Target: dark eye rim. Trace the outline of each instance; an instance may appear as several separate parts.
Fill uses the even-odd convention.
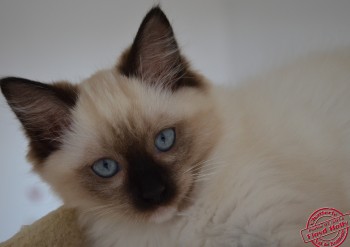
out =
[[[113,177],[121,170],[119,162],[118,163],[115,159],[107,157],[103,157],[103,158],[98,159],[94,161],[90,167],[93,173],[97,176],[101,178],[109,178]],[[94,165],[98,162],[102,160],[110,160],[114,161],[117,165],[118,166],[115,172],[110,175],[106,176],[98,174],[94,169]]]
[[[157,133],[154,138],[154,140],[155,148],[160,152],[166,152],[173,148],[176,143],[177,136],[176,133],[176,128],[174,127],[167,127],[169,128],[164,128]],[[174,140],[172,144],[166,149],[161,149],[157,147],[156,142],[157,137],[162,133],[160,132],[166,131],[164,130],[168,130],[169,129],[173,130],[174,134]]]

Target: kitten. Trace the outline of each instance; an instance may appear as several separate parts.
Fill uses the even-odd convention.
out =
[[[304,228],[309,214],[318,208],[328,206],[345,211],[350,209],[350,54],[326,55],[303,61],[259,80],[246,83],[235,89],[212,86],[204,77],[193,71],[180,52],[169,22],[159,7],[153,7],[145,17],[130,48],[124,52],[116,66],[99,72],[77,85],[62,82],[46,84],[13,77],[1,79],[1,89],[8,103],[22,124],[29,141],[28,157],[37,173],[47,182],[64,201],[65,205],[76,208],[79,213],[79,221],[86,234],[89,246],[109,247],[148,246],[230,246],[234,247],[289,246],[305,246],[298,232]]]

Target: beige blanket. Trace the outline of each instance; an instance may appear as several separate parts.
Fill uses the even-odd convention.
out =
[[[77,224],[76,219],[76,215],[74,210],[61,207],[42,218],[31,225],[22,227],[20,231],[10,239],[5,242],[0,243],[0,247],[79,247],[84,246],[83,241],[82,233]]]

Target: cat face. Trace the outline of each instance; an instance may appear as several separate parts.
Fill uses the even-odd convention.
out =
[[[1,80],[1,88],[8,102],[21,122],[30,142],[28,157],[34,165],[34,170],[42,176],[62,198],[66,204],[100,215],[115,215],[134,219],[161,222],[170,218],[177,212],[189,204],[200,168],[213,148],[220,133],[220,124],[215,112],[215,107],[210,98],[211,92],[210,87],[201,76],[191,71],[187,63],[180,53],[170,24],[161,10],[157,6],[147,14],[142,23],[132,45],[122,56],[117,66],[111,69],[98,72],[78,85],[73,85],[63,82],[52,84],[44,84],[18,78],[8,78]]]

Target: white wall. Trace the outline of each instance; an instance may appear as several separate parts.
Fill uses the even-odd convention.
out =
[[[173,25],[181,45],[195,67],[204,73],[216,83],[234,83],[253,74],[265,71],[287,60],[309,51],[320,50],[341,46],[350,45],[350,0],[237,0],[215,1],[205,0],[185,1],[164,1],[162,5]],[[131,41],[143,16],[155,1],[75,0],[30,0],[0,0],[0,77],[14,75],[47,82],[59,79],[66,79],[77,81],[88,76],[96,70],[113,64],[120,53]],[[58,206],[59,202],[30,170],[30,165],[24,160],[26,144],[17,122],[1,95],[0,103],[0,242],[18,231],[21,225],[30,223]]]

